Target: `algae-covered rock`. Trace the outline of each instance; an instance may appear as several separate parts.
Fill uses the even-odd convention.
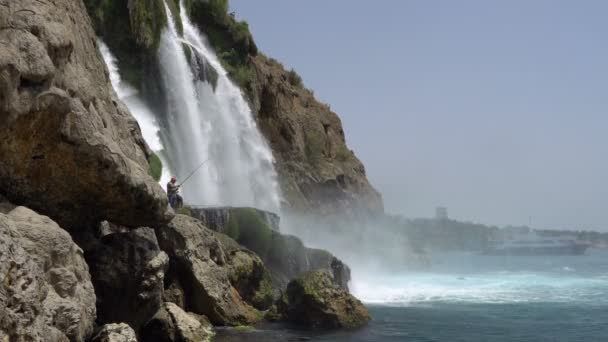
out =
[[[360,301],[343,289],[333,283],[331,275],[325,271],[316,271],[307,274],[290,282],[285,292],[268,313],[266,317],[270,320],[285,321],[313,328],[323,329],[342,328],[355,328],[365,325],[370,319],[369,313]]]
[[[234,208],[216,208],[192,209],[192,215],[198,218],[203,222],[208,222],[209,227],[226,235],[259,256],[266,267],[270,272],[274,288],[283,289],[291,279],[308,272],[321,269],[330,271],[336,284],[347,290],[350,279],[350,268],[326,250],[307,248],[300,239],[294,236],[281,234],[278,227],[279,217],[275,214],[270,213],[252,208]],[[227,247],[230,243],[220,238]]]
[[[85,341],[93,331],[95,316],[95,295],[82,251],[72,240],[69,234],[46,216],[42,216],[27,208],[2,205],[0,209],[0,280],[0,341],[69,341]]]
[[[205,317],[184,311],[179,307],[173,303],[164,303],[157,313],[148,323],[142,333],[142,341],[169,342],[209,342],[214,335],[211,324]]]
[[[194,218],[178,214],[168,226],[156,228],[156,233],[160,247],[170,256],[170,269],[167,275],[169,284],[174,278],[178,278],[183,290],[183,299],[186,310],[199,314],[207,316],[212,323],[220,325],[232,325],[249,324],[260,319],[259,312],[244,301],[230,282],[226,262],[226,256],[221,244],[215,236],[214,232],[203,226],[201,222]]]
[[[243,299],[257,309],[262,310],[268,309],[273,304],[275,293],[270,271],[265,266],[260,257],[253,252],[243,247],[226,235],[217,232],[215,235],[221,243],[225,252],[229,271],[228,275],[231,283],[239,293]]]
[[[75,230],[104,219],[130,227],[162,224],[171,218],[166,196],[161,188],[148,174],[148,157],[150,152],[142,137],[138,124],[112,90],[106,67],[96,45],[96,37],[82,1],[60,0],[42,3],[35,0],[0,0],[0,118],[0,190],[14,203],[28,206],[51,217],[66,229]]]

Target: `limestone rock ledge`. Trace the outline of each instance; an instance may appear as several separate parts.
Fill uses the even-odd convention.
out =
[[[50,219],[24,207],[14,207],[8,204],[0,204],[0,280],[0,341],[85,341],[93,331],[96,313],[95,306],[95,296],[88,269],[82,251],[72,240],[69,234]]]

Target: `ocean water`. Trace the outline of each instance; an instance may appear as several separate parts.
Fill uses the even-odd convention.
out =
[[[365,302],[373,319],[367,327],[351,331],[310,332],[281,324],[265,324],[248,331],[220,330],[215,341],[368,341],[499,342],[506,341],[529,342],[566,342],[575,341],[598,342],[608,341],[608,251],[590,250],[583,256],[535,257],[482,256],[471,254],[448,254],[433,257],[433,268],[425,272],[406,272],[391,275],[360,272],[354,266],[352,292]]]

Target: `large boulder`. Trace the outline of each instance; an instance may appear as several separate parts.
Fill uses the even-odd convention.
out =
[[[226,257],[228,269],[228,275],[231,283],[245,301],[257,309],[262,310],[266,310],[272,305],[275,298],[275,292],[278,296],[278,290],[273,285],[271,273],[266,267],[260,257],[253,252],[243,247],[226,235],[221,233],[214,234],[222,244]]]
[[[155,314],[162,304],[165,271],[169,265],[169,260],[167,254],[160,250],[153,228],[138,228],[122,233],[112,233],[101,237],[92,249],[86,251],[86,255],[91,271],[97,299],[98,322],[102,324],[124,322],[128,324],[137,331]]]
[[[143,342],[209,342],[214,335],[212,327],[205,317],[183,311],[180,307],[173,303],[164,303],[160,310],[156,314],[148,323],[142,333],[141,338]]]
[[[88,270],[82,251],[72,240],[69,234],[46,216],[42,216],[27,208],[1,204],[0,209],[0,280],[0,341],[74,341],[85,341],[93,331],[95,318],[95,297]]]
[[[316,329],[353,328],[365,325],[370,319],[368,311],[359,300],[334,283],[330,274],[325,271],[315,271],[290,282],[284,294],[267,314],[267,319],[285,321]]]
[[[91,340],[91,342],[137,342],[136,334],[132,328],[128,325],[124,323],[115,323],[111,324],[107,324],[101,327],[101,328],[94,336]]]
[[[213,324],[222,325],[234,325],[247,324],[260,320],[259,312],[245,302],[234,287],[230,284],[226,256],[218,239],[214,236],[214,232],[203,226],[199,220],[188,216],[177,215],[167,226],[156,228],[156,233],[161,249],[170,256],[170,269],[167,275],[167,283],[183,286],[180,290],[183,294],[183,301],[187,310],[199,314],[207,316]]]
[[[66,0],[45,1],[37,0],[0,0],[0,109],[0,189],[12,202],[30,207],[50,216],[67,229],[73,230],[104,219],[130,227],[157,225],[170,220],[171,216],[163,190],[148,174],[148,159],[152,154],[143,139],[138,124],[112,90],[107,69],[97,48],[96,37],[82,1]]]

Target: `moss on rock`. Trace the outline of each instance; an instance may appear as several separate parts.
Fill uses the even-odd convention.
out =
[[[274,321],[285,321],[313,328],[321,329],[344,328],[355,328],[365,325],[370,319],[369,313],[362,303],[343,289],[334,284],[330,275],[325,271],[315,271],[293,280],[289,284],[285,292],[266,315],[266,319]]]
[[[233,208],[230,213],[230,217],[228,223],[227,235],[234,239],[241,244],[255,251],[255,252],[263,257],[267,255],[271,246],[272,238],[272,230],[268,224],[260,214],[254,208]]]
[[[162,173],[163,165],[161,160],[158,156],[157,154],[153,153],[152,152],[148,159],[149,168],[148,171],[149,175],[152,176],[155,181],[159,182],[162,175]]]

